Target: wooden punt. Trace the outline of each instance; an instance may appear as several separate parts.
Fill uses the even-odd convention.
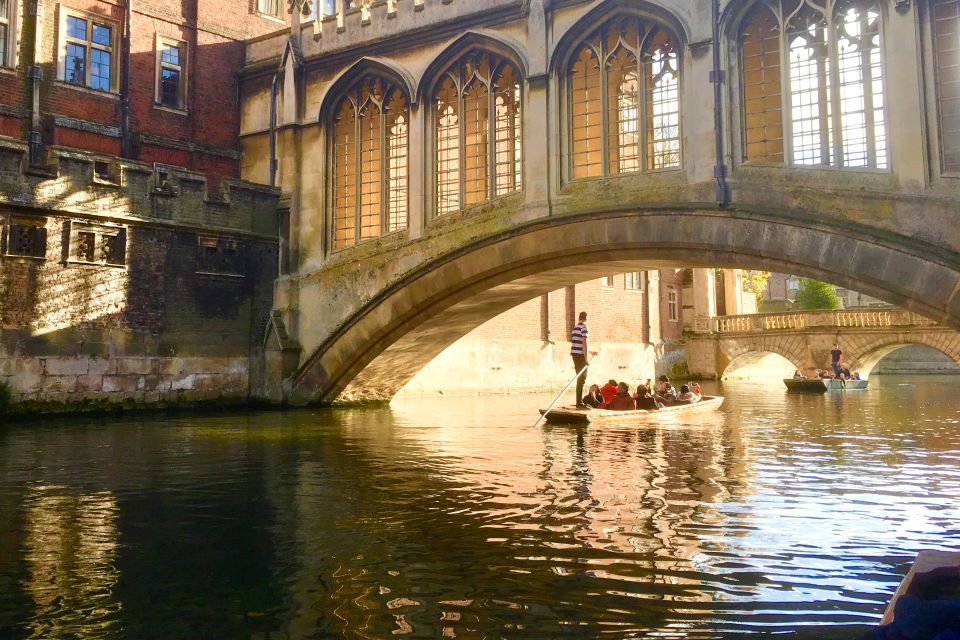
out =
[[[783,381],[789,391],[794,392],[807,392],[822,393],[828,391],[839,391],[862,390],[867,389],[868,384],[868,380],[851,380],[821,379],[814,378],[806,379],[785,378]]]
[[[622,411],[599,409],[580,409],[570,406],[554,408],[547,413],[544,408],[539,411],[545,418],[546,422],[556,424],[577,424],[610,423],[626,424],[631,423],[646,423],[668,418],[715,411],[720,407],[724,400],[722,396],[703,396],[702,400],[696,403],[671,405],[658,410],[644,410]]]
[[[909,594],[925,599],[933,599],[944,592],[955,597],[955,593],[960,583],[960,552],[954,552],[931,550],[925,550],[919,552],[909,571],[900,584],[890,601],[881,620],[881,625],[891,624],[894,620],[895,607],[900,597]]]

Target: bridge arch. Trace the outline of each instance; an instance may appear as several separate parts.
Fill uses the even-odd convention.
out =
[[[933,335],[912,335],[908,338],[899,339],[895,336],[884,335],[861,344],[854,345],[858,352],[856,356],[849,365],[850,370],[859,371],[862,377],[868,377],[883,358],[902,348],[914,345],[920,345],[928,347],[947,356],[960,367],[960,335],[954,334],[948,337]]]
[[[930,252],[899,241],[894,243],[849,226],[839,227],[740,210],[692,209],[598,212],[542,218],[484,234],[484,220],[474,221],[458,232],[450,232],[448,248],[438,236],[382,255],[382,266],[373,254],[334,256],[325,268],[300,284],[300,299],[323,300],[323,307],[301,315],[300,336],[307,356],[294,378],[292,400],[330,402],[337,398],[389,398],[437,354],[481,323],[529,299],[561,287],[614,272],[666,266],[733,267],[776,270],[821,279],[884,299],[960,329],[960,300],[956,295],[960,274],[954,265],[933,262]],[[432,260],[416,252],[434,251]]]
[[[803,339],[789,334],[780,334],[776,335],[758,335],[737,339],[720,339],[719,344],[718,372],[722,379],[742,368],[757,364],[768,355],[775,355],[791,364],[793,370],[789,371],[787,375],[792,374],[795,369],[805,370],[807,363],[810,359]]]

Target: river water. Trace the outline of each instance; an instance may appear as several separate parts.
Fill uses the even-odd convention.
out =
[[[293,412],[58,421],[0,427],[0,638],[251,638],[722,638],[777,634],[787,638],[858,638],[878,617],[918,549],[960,548],[960,376],[914,378],[876,377],[869,391],[810,396],[787,394],[781,386],[740,382],[721,385],[727,400],[720,413],[644,427],[530,427],[545,398],[517,396],[395,400],[392,406]]]

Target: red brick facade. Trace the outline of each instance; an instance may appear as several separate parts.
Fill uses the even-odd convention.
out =
[[[237,77],[244,60],[245,39],[284,28],[284,22],[257,14],[257,0],[131,0],[129,60],[124,58],[123,33],[128,0],[40,0],[41,15],[34,19],[28,0],[14,0],[15,15],[10,29],[18,35],[16,52],[0,71],[0,134],[27,141],[31,127],[32,96],[29,69],[35,59],[40,69],[40,117],[44,145],[61,145],[98,153],[120,155],[122,150],[122,77],[129,65],[129,157],[147,163],[161,163],[184,167],[206,175],[211,192],[215,193],[222,177],[239,177],[239,111]],[[65,83],[65,21],[68,14],[111,27],[110,91]],[[181,110],[157,105],[158,38],[165,37],[182,44],[184,90]],[[35,19],[41,26],[38,51],[34,52]]]

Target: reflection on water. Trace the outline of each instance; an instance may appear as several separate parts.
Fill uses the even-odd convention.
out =
[[[868,392],[807,396],[747,383],[723,385],[728,401],[717,415],[680,417],[656,426],[587,428],[530,426],[543,399],[522,396],[401,400],[391,407],[15,426],[0,431],[0,637],[147,638],[460,638],[511,637],[711,638],[777,632],[792,638],[857,638],[878,616],[917,549],[954,547],[960,543],[960,433],[959,378],[876,379]]]

